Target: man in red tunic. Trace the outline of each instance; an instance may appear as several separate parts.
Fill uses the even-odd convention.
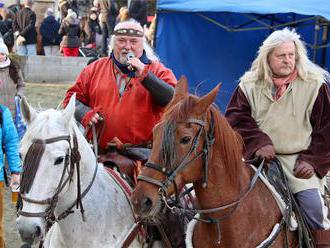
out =
[[[85,128],[93,122],[97,124],[101,115],[106,127],[100,140],[100,145],[103,149],[114,137],[118,137],[123,143],[139,144],[151,141],[152,137],[152,129],[159,120],[163,110],[166,105],[171,99],[176,81],[174,74],[160,63],[155,55],[149,50],[144,49],[146,44],[143,37],[143,28],[136,22],[129,21],[127,22],[119,23],[115,28],[114,36],[110,46],[112,50],[110,57],[100,59],[89,65],[81,72],[75,84],[68,90],[63,105],[67,104],[72,94],[76,92],[77,104],[76,118]],[[128,58],[128,54],[134,54],[133,58]]]
[[[99,146],[104,149],[107,148],[108,144],[116,137],[123,143],[128,143],[136,145],[152,141],[152,130],[155,125],[160,119],[165,106],[169,103],[174,92],[174,87],[177,81],[172,71],[159,62],[159,60],[147,43],[143,35],[143,29],[140,24],[135,21],[127,21],[116,24],[110,45],[111,54],[110,57],[100,59],[87,66],[80,74],[77,79],[75,84],[67,91],[64,101],[64,105],[67,104],[72,94],[76,93],[77,100],[75,118],[85,127],[93,123],[98,124],[102,118],[104,126],[99,142]]]

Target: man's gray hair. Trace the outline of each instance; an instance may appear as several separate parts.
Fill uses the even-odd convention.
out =
[[[304,81],[324,81],[329,78],[329,73],[325,70],[320,67],[309,60],[305,44],[301,41],[300,36],[294,29],[284,28],[284,29],[275,31],[269,36],[265,39],[263,43],[258,50],[257,57],[253,62],[251,67],[240,79],[241,82],[252,82],[264,84],[271,83],[272,81],[272,72],[268,62],[269,55],[273,52],[275,48],[284,43],[292,41],[295,45],[296,55],[296,67],[299,77]]]
[[[153,49],[149,44],[146,39],[144,35],[143,37],[143,44],[144,50],[148,59],[151,61],[159,61],[159,57],[156,54]],[[122,22],[119,23],[115,26],[114,31],[118,30],[119,29],[123,26],[128,23],[133,23],[138,24],[140,23],[133,19],[129,19],[129,20]],[[109,52],[112,52],[114,48],[114,45],[116,36],[114,35],[112,35],[110,40],[109,47]],[[144,29],[141,26],[142,30]]]

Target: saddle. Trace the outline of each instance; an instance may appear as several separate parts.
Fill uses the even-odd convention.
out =
[[[137,180],[136,178],[140,171],[143,164],[148,160],[150,153],[150,148],[140,145],[123,144],[116,136],[108,145],[105,149],[100,149],[100,153],[98,158],[98,162],[103,163],[107,167],[114,169],[115,168],[125,177],[133,182],[132,186],[136,184]]]
[[[288,207],[289,211],[287,212],[285,228],[288,229],[291,213],[294,211],[298,226],[298,237],[299,247],[304,247],[308,248],[310,247],[314,247],[312,241],[311,235],[312,235],[310,230],[297,202],[296,201],[291,190],[288,185],[287,179],[285,175],[280,162],[278,159],[273,159],[275,160],[271,161],[272,164],[266,172],[266,176],[269,182],[275,189],[285,203]]]

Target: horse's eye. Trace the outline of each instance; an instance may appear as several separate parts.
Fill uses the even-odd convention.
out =
[[[53,164],[57,165],[61,164],[63,162],[64,158],[65,157],[58,157],[55,161],[55,163]]]
[[[191,138],[190,136],[187,136],[183,137],[180,141],[181,144],[188,144],[190,142]]]

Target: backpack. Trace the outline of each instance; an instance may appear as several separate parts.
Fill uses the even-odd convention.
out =
[[[14,46],[14,36],[13,29],[11,29],[3,35],[3,40],[6,45],[6,46],[10,47]]]

